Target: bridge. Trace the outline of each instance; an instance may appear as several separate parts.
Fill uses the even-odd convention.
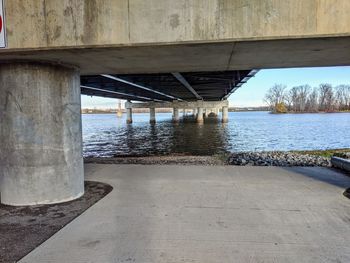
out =
[[[254,75],[255,70],[269,68],[350,65],[350,2],[346,0],[304,0],[286,1],[264,0],[216,0],[210,1],[186,0],[130,0],[126,1],[104,0],[87,1],[25,0],[3,0],[4,30],[0,31],[4,48],[0,50],[0,110],[1,124],[0,135],[1,147],[0,151],[1,203],[13,205],[26,205],[54,203],[68,201],[79,197],[84,193],[80,101],[80,94],[110,97],[157,103],[201,103],[222,102],[248,79]]]
[[[203,111],[209,112],[209,109],[217,114],[221,107],[223,114],[222,122],[228,122],[228,103],[226,99],[240,87],[256,74],[257,70],[246,71],[192,72],[187,72],[183,73],[177,72],[171,73],[149,74],[112,75],[106,74],[87,76],[81,76],[81,82],[82,94],[96,96],[124,99],[130,101],[159,102],[157,103],[150,103],[126,104],[127,114],[127,123],[132,123],[132,108],[136,107],[141,108],[150,108],[150,122],[155,123],[155,108],[173,108],[173,118],[174,122],[179,122],[179,116],[178,109],[192,109],[198,123],[203,122]]]

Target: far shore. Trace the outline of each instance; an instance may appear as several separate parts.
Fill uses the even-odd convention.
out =
[[[286,114],[325,114],[342,113],[350,113],[350,111],[326,111],[310,112],[291,112],[293,111],[287,112],[276,112],[270,111],[271,114],[283,114],[281,115]]]

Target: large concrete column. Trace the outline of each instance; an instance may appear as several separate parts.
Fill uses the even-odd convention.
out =
[[[225,105],[222,109],[222,121],[223,123],[227,123],[228,121],[228,107],[226,106]]]
[[[133,122],[132,119],[132,108],[127,108],[126,111],[127,116],[126,121],[127,124],[131,124]]]
[[[179,109],[177,108],[173,108],[173,122],[177,122],[175,123],[179,122]]]
[[[11,205],[29,205],[59,203],[76,199],[84,194],[84,179],[82,151],[81,101],[80,94],[80,75],[76,69],[54,65],[35,63],[6,63],[0,65],[0,181],[1,203]]]
[[[203,123],[203,108],[198,108],[197,121],[197,123]]]
[[[156,117],[155,108],[150,108],[150,123],[152,124],[156,123]]]

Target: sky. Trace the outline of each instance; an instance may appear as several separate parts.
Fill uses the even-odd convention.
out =
[[[278,69],[260,70],[256,75],[229,97],[230,106],[239,107],[248,107],[261,106],[265,105],[263,99],[268,89],[275,84],[283,84],[290,88],[294,86],[307,84],[313,87],[315,87],[322,83],[328,83],[336,86],[342,84],[350,84],[350,66],[346,67],[301,68]],[[117,100],[115,99],[92,97],[82,95],[82,108],[96,108],[105,109],[117,107]]]

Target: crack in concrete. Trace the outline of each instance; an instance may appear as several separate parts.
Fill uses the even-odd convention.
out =
[[[226,70],[229,70],[232,60],[232,59],[236,45],[236,42],[234,42],[232,48],[232,52],[231,50],[230,56],[228,62],[228,66],[227,64]]]

